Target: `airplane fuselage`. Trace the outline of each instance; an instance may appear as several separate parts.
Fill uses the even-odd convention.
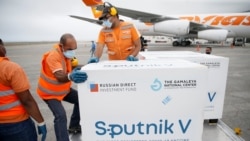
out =
[[[179,18],[179,19],[191,21],[197,23],[202,24],[205,26],[210,26],[217,27],[221,29],[225,29],[229,31],[227,37],[250,37],[250,13],[232,13],[230,14],[212,14],[192,15],[169,15],[172,17]],[[154,25],[151,25],[140,22],[135,22],[135,24],[138,29],[141,33],[143,35],[159,35],[176,36],[176,35],[164,33],[162,32],[155,32],[154,27]]]

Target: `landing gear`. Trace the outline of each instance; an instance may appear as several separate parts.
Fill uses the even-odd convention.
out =
[[[175,41],[171,44],[174,46],[179,46],[179,42],[177,41]]]
[[[139,51],[143,51],[147,50],[147,40],[145,40],[143,36],[140,37],[141,45],[141,50]]]
[[[173,41],[172,45],[175,46],[183,46],[183,47],[191,45],[191,41],[188,39],[178,39],[174,41]]]
[[[186,46],[187,45],[186,41],[182,41],[181,44],[181,46]]]

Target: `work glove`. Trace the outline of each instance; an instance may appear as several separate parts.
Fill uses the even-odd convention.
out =
[[[138,58],[135,57],[131,55],[130,55],[125,59],[128,61],[138,61]]]
[[[43,121],[43,123],[39,123],[37,127],[38,128],[38,132],[39,136],[41,133],[42,135],[41,141],[45,141],[47,133],[46,125]]]
[[[71,80],[76,83],[82,83],[86,81],[88,77],[86,73],[82,71],[79,70],[82,68],[78,67],[74,69],[69,75],[69,80]]]
[[[99,62],[99,58],[95,57],[91,57],[88,62],[88,64],[93,63],[98,63]]]

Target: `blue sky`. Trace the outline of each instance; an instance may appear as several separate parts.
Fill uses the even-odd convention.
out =
[[[57,41],[63,33],[69,32],[75,35],[76,39],[83,41],[96,40],[101,27],[99,26],[71,18],[67,15],[77,15],[92,18],[91,10],[82,3],[82,0],[0,0],[0,16],[1,20],[0,33],[0,37],[5,41]],[[238,12],[250,10],[250,0],[171,0],[158,0],[148,1],[134,0],[108,0],[115,6],[128,8],[165,15],[185,14],[214,13]]]

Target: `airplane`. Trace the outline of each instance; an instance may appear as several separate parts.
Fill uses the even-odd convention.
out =
[[[228,38],[243,37],[250,38],[250,12],[234,13],[217,14],[183,15],[169,15],[167,16],[134,10],[117,7],[115,7],[120,15],[134,19],[132,21],[137,28],[141,35],[156,36],[163,36],[178,37],[180,40],[175,40],[172,44],[174,47],[179,45],[184,46],[190,45],[192,43],[187,39],[194,38],[203,39],[213,41],[224,41]],[[91,7],[94,17],[97,18],[101,15],[104,1],[100,0],[82,0],[85,5]],[[97,20],[78,16],[70,15],[71,17],[100,25],[102,25],[102,21]]]

